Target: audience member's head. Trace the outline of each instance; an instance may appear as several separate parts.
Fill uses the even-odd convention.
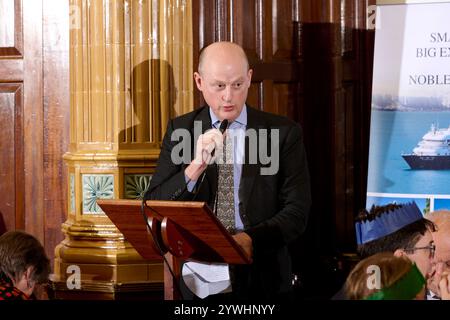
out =
[[[436,261],[450,262],[450,210],[437,210],[427,215],[427,218],[433,222],[436,226],[436,231],[432,233],[433,238],[436,246]]]
[[[0,236],[0,285],[4,294],[4,298],[12,298],[26,299],[31,296],[36,285],[42,283],[47,283],[50,271],[50,264],[43,247],[37,239],[31,235],[21,231],[10,231]],[[11,288],[11,292],[7,291]]]
[[[381,252],[362,260],[353,269],[347,279],[345,286],[347,297],[352,300],[410,300],[417,299],[423,300],[425,296],[425,280],[422,274],[414,263],[405,256],[396,256],[389,252]]]
[[[435,249],[432,234],[435,229],[434,223],[424,218],[417,205],[413,202],[404,204],[391,204],[383,206],[373,206],[370,211],[363,210],[356,219],[356,229],[359,255],[364,258],[380,252],[391,252],[398,256],[406,255],[411,260],[415,263],[424,276],[428,277],[432,271],[432,265]]]
[[[438,285],[438,289],[440,296],[441,299],[444,300],[450,300],[450,274],[444,274],[442,275],[441,276]]]
[[[445,281],[450,273],[450,210],[437,210],[427,215],[427,218],[434,222],[436,226],[436,231],[432,233],[433,239],[436,246],[436,251],[433,278],[428,280],[428,286],[433,294],[442,298],[442,290],[438,287],[441,280]]]

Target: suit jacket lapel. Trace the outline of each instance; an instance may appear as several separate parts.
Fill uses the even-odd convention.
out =
[[[210,204],[214,202],[214,199],[211,197],[215,197],[214,193],[217,188],[217,164],[212,164],[207,167],[206,171],[206,175],[205,179],[208,180],[210,196],[209,202]],[[194,121],[201,121],[202,125],[202,134],[208,130],[212,128],[211,118],[209,111],[209,106],[206,106],[198,114]],[[194,152],[194,146],[192,148],[192,152]],[[194,153],[192,159],[195,157]],[[194,144],[197,142],[194,140]],[[192,131],[192,136],[194,133]]]
[[[257,164],[253,163],[251,164],[249,160],[251,158],[249,155],[249,140],[246,136],[245,143],[245,160],[242,169],[242,174],[239,189],[239,194],[240,208],[242,203],[244,211],[246,211],[253,186],[255,182],[254,180],[259,173],[260,166],[258,158]],[[251,129],[257,131],[258,128],[262,126],[259,118],[251,107],[247,107],[247,130]],[[257,142],[259,145],[259,138],[257,133]]]
[[[202,133],[204,133],[212,127],[210,114],[209,113],[209,106],[206,106],[202,108],[202,109],[197,115],[194,120],[195,121],[201,121],[202,123]]]

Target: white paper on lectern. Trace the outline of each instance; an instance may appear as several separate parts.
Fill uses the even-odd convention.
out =
[[[228,264],[214,264],[206,263],[188,262],[183,265],[182,273],[183,279],[187,287],[197,296],[202,299],[209,295],[221,293],[230,292],[232,288],[229,273],[229,269]]]
[[[187,262],[186,265],[193,271],[201,276],[205,280],[209,282],[215,282],[222,281],[230,279],[229,272],[229,268],[228,264],[222,263],[205,263],[191,262]]]

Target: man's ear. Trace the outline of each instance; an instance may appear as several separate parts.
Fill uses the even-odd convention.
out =
[[[20,279],[16,279],[14,283],[14,286],[23,292],[28,295],[32,294],[34,288],[35,282],[31,280],[31,279],[33,272],[33,266],[28,266],[25,271],[21,274]]]
[[[403,249],[396,249],[394,252],[394,256],[397,257],[401,257],[407,254],[405,252]]]
[[[252,69],[249,69],[247,75],[249,83],[249,87],[251,86],[251,82],[253,71]]]
[[[198,90],[202,91],[202,79],[201,75],[198,72],[194,72],[194,78],[196,85],[198,89]]]
[[[27,281],[31,281],[31,279],[33,272],[34,268],[31,266],[29,266],[24,273],[24,276]]]

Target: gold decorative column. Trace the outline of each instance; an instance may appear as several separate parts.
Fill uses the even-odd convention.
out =
[[[120,298],[120,294],[130,292],[154,292],[156,297],[163,297],[163,267],[161,261],[147,261],[142,259],[96,204],[97,199],[141,198],[147,188],[159,154],[160,145],[168,119],[192,110],[193,97],[192,64],[192,17],[190,0],[71,0],[70,62],[71,114],[71,137],[70,150],[64,155],[69,171],[68,200],[68,220],[61,226],[66,239],[55,248],[55,271],[53,281],[56,298]],[[81,282],[77,285],[76,270],[80,271]]]

